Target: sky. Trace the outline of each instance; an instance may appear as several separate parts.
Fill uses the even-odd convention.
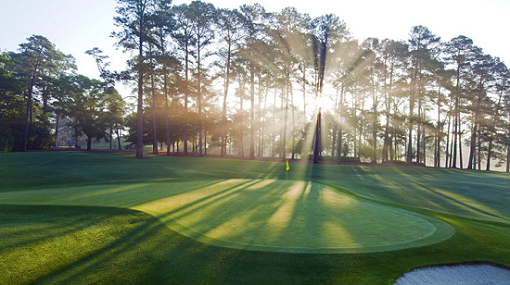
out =
[[[429,0],[425,1],[403,0],[317,0],[313,1],[293,0],[260,0],[259,3],[269,12],[277,12],[286,7],[296,7],[299,12],[309,14],[313,17],[331,13],[335,14],[345,21],[353,37],[362,40],[369,37],[386,38],[397,40],[407,40],[412,26],[423,25],[444,41],[463,34],[472,39],[477,46],[483,48],[484,52],[501,58],[506,64],[510,66],[510,38],[507,33],[510,26],[510,0]],[[97,47],[110,57],[112,69],[121,70],[125,68],[128,55],[114,47],[115,39],[110,37],[111,32],[118,29],[113,22],[116,0],[0,0],[0,51],[16,51],[23,42],[32,35],[43,35],[56,45],[59,50],[76,58],[78,73],[98,79],[99,73],[92,57],[84,51]],[[234,0],[214,0],[209,2],[220,8],[236,8],[243,4],[253,4],[253,2]],[[190,0],[174,0],[174,4],[190,3]],[[125,89],[122,93],[129,92]]]

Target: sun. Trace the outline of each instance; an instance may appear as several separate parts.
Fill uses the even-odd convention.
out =
[[[316,111],[320,108],[322,113],[325,113],[334,112],[336,103],[334,101],[330,96],[326,94],[321,94],[323,95],[318,96],[313,100],[314,108]]]

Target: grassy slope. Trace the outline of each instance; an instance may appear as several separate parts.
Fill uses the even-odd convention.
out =
[[[46,187],[62,186],[62,192],[69,186],[92,185],[160,179],[239,178],[284,178],[320,181],[364,198],[388,205],[414,211],[444,220],[456,229],[455,236],[444,242],[426,247],[371,254],[295,254],[256,252],[216,247],[202,244],[173,232],[157,220],[146,214],[126,209],[79,207],[0,205],[0,273],[0,284],[25,284],[37,281],[41,284],[89,284],[93,283],[116,284],[262,284],[389,284],[402,273],[417,266],[470,261],[488,261],[510,266],[510,233],[509,192],[510,178],[509,174],[435,169],[293,164],[287,174],[283,164],[274,163],[215,159],[151,157],[151,159],[137,160],[125,154],[66,152],[42,152],[38,153],[13,153],[0,155],[0,191],[37,190]]]

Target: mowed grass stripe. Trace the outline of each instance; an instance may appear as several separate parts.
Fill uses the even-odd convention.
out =
[[[59,156],[40,163],[35,164],[28,167],[28,168],[32,168],[44,165],[48,163],[52,162],[65,157],[72,155],[74,153],[67,153],[69,154]]]

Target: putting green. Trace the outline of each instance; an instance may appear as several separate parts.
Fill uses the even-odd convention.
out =
[[[302,181],[229,179],[231,180],[165,180],[125,185],[101,185],[66,188],[52,188],[33,191],[0,192],[0,204],[39,204],[105,206],[131,208],[149,213],[157,217],[172,229],[201,242],[218,246],[254,250],[303,253],[345,253],[387,251],[433,244],[447,239],[454,234],[453,228],[441,221],[434,218],[356,198],[340,192],[318,183]]]

